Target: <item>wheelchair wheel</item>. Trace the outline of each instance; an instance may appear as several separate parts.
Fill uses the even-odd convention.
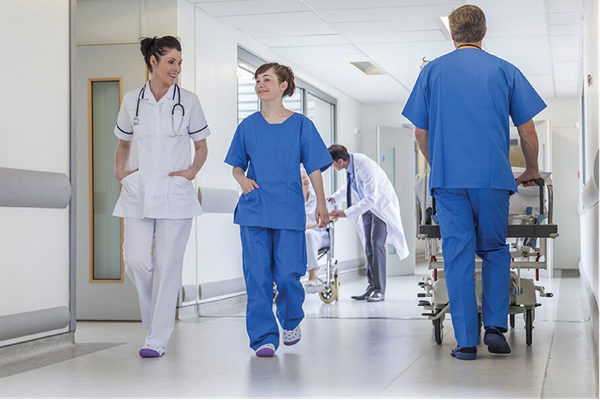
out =
[[[509,319],[510,324],[510,328],[514,328],[515,326],[515,316],[514,314],[510,314]]]
[[[336,269],[334,273],[334,277],[335,295],[335,299],[336,301],[339,300],[339,289],[340,283],[338,277],[338,270]]]
[[[329,285],[325,290],[319,293],[319,296],[323,302],[328,304],[333,302],[337,297],[337,289],[335,285],[335,281],[329,284]]]

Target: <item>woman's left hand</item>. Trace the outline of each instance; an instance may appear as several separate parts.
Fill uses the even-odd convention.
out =
[[[196,175],[196,174],[191,171],[189,169],[187,170],[182,170],[169,173],[169,176],[181,176],[190,181],[194,180]]]

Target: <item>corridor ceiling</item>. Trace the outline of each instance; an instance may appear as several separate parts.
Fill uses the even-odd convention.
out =
[[[254,38],[282,56],[362,103],[390,103],[405,102],[419,73],[423,58],[431,60],[453,50],[453,44],[440,19],[467,2],[453,0],[188,0],[205,12]],[[582,34],[585,0],[478,0],[467,3],[479,5],[486,14],[488,31],[483,49],[516,65],[544,98],[577,96],[582,86]],[[364,76],[352,69],[347,63],[369,61],[384,71],[383,75]]]

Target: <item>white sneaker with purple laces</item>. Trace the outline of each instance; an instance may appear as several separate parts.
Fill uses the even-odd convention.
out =
[[[139,351],[139,355],[143,358],[154,358],[161,357],[165,352],[165,347],[158,346],[144,345],[144,347]]]
[[[298,325],[295,329],[291,330],[287,330],[283,329],[283,344],[287,346],[291,346],[294,345],[300,341],[301,337],[301,335],[300,326]]]

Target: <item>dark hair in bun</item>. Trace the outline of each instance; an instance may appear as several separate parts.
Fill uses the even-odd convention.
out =
[[[170,50],[174,49],[181,52],[181,45],[178,39],[172,36],[164,36],[159,38],[155,36],[154,38],[142,38],[140,42],[140,50],[143,56],[149,71],[152,72],[152,66],[150,62],[151,55],[155,57],[157,61],[160,61],[161,57]]]

